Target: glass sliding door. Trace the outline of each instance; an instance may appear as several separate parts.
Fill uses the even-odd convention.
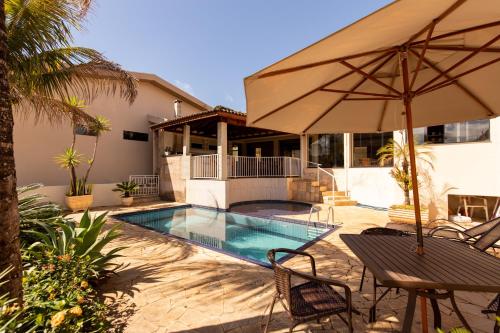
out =
[[[319,164],[324,168],[343,168],[344,164],[344,134],[318,134],[316,135],[309,135],[308,150],[308,161]],[[315,167],[315,164],[310,163],[307,167]]]
[[[352,167],[381,167],[378,162],[377,151],[383,146],[389,142],[389,140],[393,138],[393,132],[387,132],[383,133],[371,133],[353,134],[352,155]],[[384,166],[388,166],[392,165],[392,161],[388,161]]]

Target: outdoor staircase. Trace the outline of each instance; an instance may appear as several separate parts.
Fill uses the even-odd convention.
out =
[[[323,203],[332,204],[338,206],[355,206],[358,202],[352,199],[343,191],[335,191],[332,187],[332,180],[321,178],[318,182],[317,177],[312,178],[310,174],[305,174],[303,178],[299,178],[293,179],[291,186],[293,200],[318,203]]]

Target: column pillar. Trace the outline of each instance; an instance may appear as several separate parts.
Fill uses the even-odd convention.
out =
[[[184,125],[183,132],[183,146],[182,167],[182,179],[190,179],[191,177],[191,166],[190,145],[191,147],[190,138],[190,126],[188,125]]]
[[[227,122],[217,122],[217,152],[219,160],[218,167],[218,172],[219,180],[227,180],[227,153],[228,149],[227,140]]]
[[[304,172],[308,165],[307,166],[308,156],[308,139],[307,135],[303,134],[304,135],[300,135],[300,150],[301,170],[301,177],[305,176],[304,175]]]
[[[352,141],[351,138],[351,134],[347,133],[344,133],[344,161],[345,183],[345,189],[346,195],[349,195],[349,171],[351,164],[351,151],[352,153],[351,145]]]

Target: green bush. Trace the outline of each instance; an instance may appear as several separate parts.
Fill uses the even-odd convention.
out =
[[[76,255],[73,250],[63,255],[58,255],[56,251],[44,250],[36,255],[36,260],[31,262],[28,269],[24,273],[23,282],[25,306],[23,317],[23,327],[27,329],[33,329],[37,332],[102,332],[106,330],[108,325],[106,318],[106,307],[99,298],[91,282],[95,276],[90,258]]]
[[[83,258],[88,261],[87,269],[97,277],[109,271],[109,267],[113,265],[110,261],[114,258],[119,257],[117,253],[125,247],[117,247],[106,253],[102,252],[104,246],[120,235],[117,229],[119,225],[113,226],[108,232],[104,233],[102,229],[106,221],[106,217],[107,213],[103,213],[95,218],[91,218],[89,212],[86,210],[78,226],[72,221],[67,221],[55,227],[41,222],[39,224],[45,231],[26,231],[39,240],[29,246],[28,251],[31,256],[36,256],[45,251],[49,251],[61,256],[68,255]]]
[[[17,303],[15,299],[11,299],[8,294],[0,295],[0,332],[18,332],[21,326],[20,320],[19,319],[22,313],[22,310]],[[7,282],[6,277],[11,270],[10,268],[0,272],[0,287]]]

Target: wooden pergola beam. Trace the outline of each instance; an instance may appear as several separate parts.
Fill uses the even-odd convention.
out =
[[[482,46],[476,50],[464,57],[453,65],[424,84],[415,91],[418,93],[422,91],[431,84],[448,73],[461,65],[465,63],[481,52],[484,49],[488,47],[497,41],[500,40],[500,34],[490,40]]]
[[[344,74],[331,80],[326,83],[307,92],[282,105],[255,119],[252,123],[255,123],[289,106],[326,87],[356,73],[356,71],[352,70]],[[364,68],[371,65],[390,55],[390,52],[387,52],[382,55],[371,60],[360,66],[359,68]],[[388,58],[393,57],[389,56]]]

